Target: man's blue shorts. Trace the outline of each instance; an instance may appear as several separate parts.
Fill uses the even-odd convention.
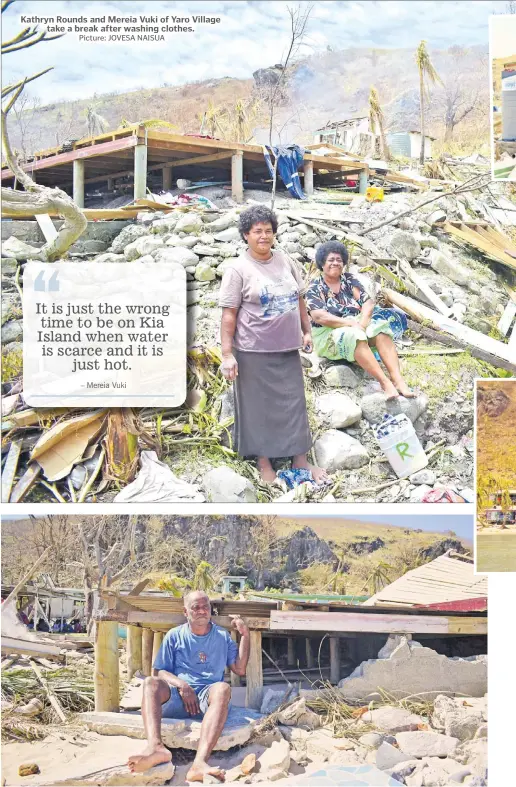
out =
[[[209,684],[196,689],[194,689],[197,695],[200,710],[200,714],[192,716],[187,712],[177,688],[170,687],[170,697],[166,702],[162,704],[162,718],[187,719],[201,720],[208,709],[208,704],[209,692],[213,684]]]

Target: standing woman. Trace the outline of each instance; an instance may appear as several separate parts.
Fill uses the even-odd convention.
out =
[[[312,350],[310,323],[303,297],[305,289],[302,278],[293,261],[283,252],[272,248],[278,224],[276,215],[269,208],[259,205],[243,211],[240,216],[239,230],[249,247],[226,268],[223,276],[219,301],[222,308],[221,339],[223,360],[221,370],[226,379],[234,381],[235,397],[235,417],[234,440],[235,448],[241,456],[256,456],[258,468],[264,481],[271,483],[277,477],[270,460],[274,458],[293,457],[292,467],[308,469],[317,483],[327,479],[326,471],[308,464],[307,455],[312,443],[306,407],[303,376],[299,350],[302,346],[307,352]]]

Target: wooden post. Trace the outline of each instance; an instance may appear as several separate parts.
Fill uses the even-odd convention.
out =
[[[142,670],[145,676],[150,676],[152,672],[152,663],[153,640],[154,634],[152,630],[144,627],[142,635]]]
[[[163,632],[154,632],[153,638],[152,657],[152,664],[154,664],[155,659],[156,659],[162,644],[163,638]]]
[[[95,662],[94,679],[95,701],[95,711],[119,712],[119,664],[118,641],[118,622],[102,621],[96,624],[95,639]]]
[[[287,637],[287,662],[288,666],[296,666],[295,649],[295,641],[293,637]]]
[[[304,191],[306,196],[313,196],[314,191],[313,176],[313,161],[304,161]]]
[[[268,641],[269,649],[269,655],[270,655],[272,659],[277,660],[277,641],[274,637],[270,637]]]
[[[138,626],[127,626],[127,669],[129,681],[133,677],[135,673],[142,670],[142,628]]]
[[[242,683],[241,677],[230,671],[230,683],[232,687],[241,687]],[[232,640],[238,644],[238,633],[233,629],[230,633]]]
[[[134,147],[134,200],[146,198],[147,172],[147,144],[139,144]]]
[[[311,639],[307,637],[305,640],[306,656],[307,668],[313,668],[315,664],[315,660],[314,658]]]
[[[114,178],[107,178],[107,190],[111,192],[112,191],[114,190]]]
[[[246,707],[259,708],[261,702],[263,686],[262,651],[262,631],[250,630],[250,655],[247,668],[246,677]]]
[[[162,184],[163,190],[167,191],[172,188],[172,182],[173,170],[172,166],[168,166],[163,168],[162,173]]]
[[[79,208],[84,208],[84,189],[85,167],[84,159],[78,159],[73,161],[73,200]]]
[[[359,194],[365,194],[368,186],[368,169],[362,169],[359,174]]]
[[[330,637],[330,680],[333,685],[337,685],[340,679],[340,639],[337,637]]]
[[[242,151],[237,151],[232,155],[231,162],[231,174],[232,198],[238,203],[243,203],[243,155]]]

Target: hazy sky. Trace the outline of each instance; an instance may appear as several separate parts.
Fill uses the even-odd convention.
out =
[[[191,81],[225,77],[249,78],[254,70],[280,62],[289,38],[289,21],[286,1],[252,0],[169,2],[158,0],[17,0],[3,15],[3,38],[9,38],[22,28],[21,16],[56,17],[98,17],[112,15],[124,17],[146,15],[190,17],[194,15],[220,16],[220,24],[213,25],[192,23],[195,33],[171,33],[164,42],[79,42],[77,34],[73,32],[58,40],[5,56],[3,62],[5,84],[53,65],[55,69],[33,84],[29,90],[45,103],[65,99],[83,99],[101,93],[159,86],[164,84],[179,85]],[[447,0],[439,2],[384,0],[368,0],[343,2],[315,0],[307,30],[307,44],[301,54],[324,52],[329,45],[335,50],[358,46],[384,48],[415,48],[421,39],[426,39],[431,49],[488,43],[488,19],[490,15],[504,13],[508,4],[502,0]]]

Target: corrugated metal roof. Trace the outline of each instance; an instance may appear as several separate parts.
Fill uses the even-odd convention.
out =
[[[416,569],[410,571],[368,599],[363,605],[387,605],[408,606],[434,604],[445,602],[475,598],[487,597],[487,577],[474,574],[474,567],[473,560],[450,551],[436,559]]]

